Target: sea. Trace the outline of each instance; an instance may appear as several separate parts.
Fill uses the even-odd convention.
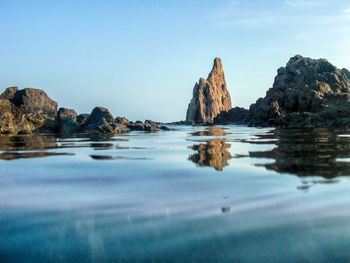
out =
[[[99,135],[78,135],[68,138],[55,135],[0,135],[0,262],[223,262],[350,262],[350,130],[336,129],[288,129],[256,128],[233,126],[168,126],[173,130],[151,133],[135,131],[127,133],[107,136]]]

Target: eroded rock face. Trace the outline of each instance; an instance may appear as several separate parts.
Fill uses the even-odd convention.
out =
[[[193,96],[187,110],[186,120],[187,122],[202,123],[212,123],[214,118],[221,112],[230,110],[232,108],[230,95],[227,89],[224,73],[221,61],[219,58],[215,58],[213,67],[207,79],[200,78],[199,82],[195,84],[193,91]]]
[[[290,59],[286,66],[279,69],[272,88],[268,90],[265,97],[257,100],[256,103],[251,105],[249,111],[251,115],[250,120],[250,124],[254,126],[284,126],[288,127],[321,126],[326,127],[335,126],[337,119],[342,118],[349,118],[350,107],[349,103],[350,93],[349,71],[345,69],[340,70],[324,59],[317,59],[317,60],[296,55]],[[343,124],[347,121],[343,120],[339,122]]]
[[[58,104],[47,95],[43,90],[31,88],[27,88],[20,90],[16,87],[10,87],[5,90],[0,96],[0,98],[9,100],[17,107],[23,111],[27,116],[42,120],[49,119],[54,119],[57,115],[57,108]]]
[[[28,119],[25,113],[20,109],[16,107],[13,103],[6,99],[0,99],[0,134],[10,134],[25,133],[29,133],[36,128],[42,124],[40,121],[37,123]]]

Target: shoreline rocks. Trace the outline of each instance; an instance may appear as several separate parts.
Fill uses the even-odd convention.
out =
[[[140,121],[134,123],[124,118],[114,118],[107,108],[99,107],[95,107],[90,114],[77,114],[75,110],[61,107],[57,110],[58,104],[47,95],[43,90],[28,88],[20,90],[16,87],[8,87],[0,96],[0,134],[15,134],[42,133],[59,134],[66,137],[78,133],[84,133],[113,134],[127,132],[131,130],[135,130],[149,132],[156,132],[160,130],[171,130],[165,126],[159,127],[158,123],[148,120],[144,123]]]

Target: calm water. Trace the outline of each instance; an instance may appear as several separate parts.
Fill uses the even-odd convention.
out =
[[[173,131],[153,133],[134,132],[120,136],[108,137],[59,138],[52,136],[0,136],[0,262],[335,262],[350,261],[350,132],[346,130],[276,130],[229,126],[225,128],[215,127],[180,127]]]

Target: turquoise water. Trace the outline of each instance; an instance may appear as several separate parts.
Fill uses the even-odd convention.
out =
[[[235,126],[219,127],[203,127],[173,126],[177,130],[154,133],[135,132],[111,137],[92,137],[60,138],[42,135],[0,136],[0,262],[335,262],[350,261],[349,243],[350,237],[350,130],[284,130],[262,129]]]

